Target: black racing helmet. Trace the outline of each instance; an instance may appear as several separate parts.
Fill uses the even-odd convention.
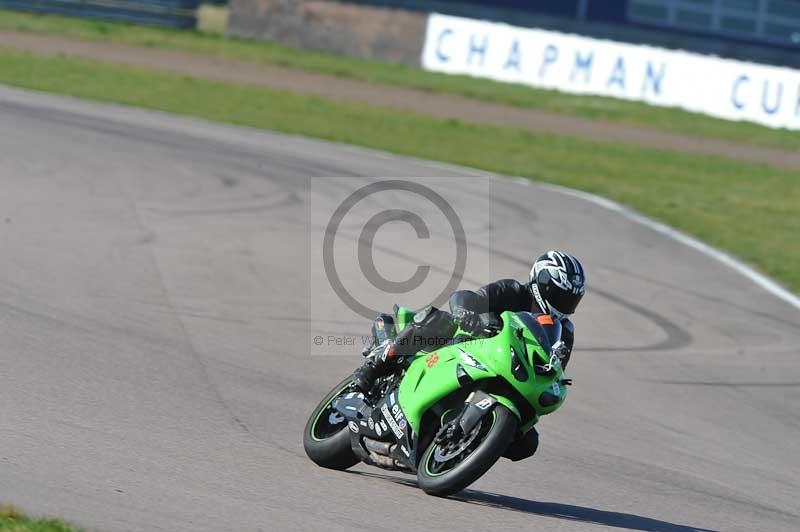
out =
[[[540,307],[544,301],[549,308],[542,309],[558,317],[563,317],[573,314],[584,295],[586,279],[583,267],[577,259],[571,255],[560,251],[549,251],[537,258],[530,272],[531,290]]]

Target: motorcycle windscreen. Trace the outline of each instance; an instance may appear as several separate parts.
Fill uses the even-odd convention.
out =
[[[553,344],[560,340],[562,327],[559,321],[549,320],[549,323],[543,324],[530,312],[519,312],[515,314],[532,333],[540,345],[548,355],[551,353]]]

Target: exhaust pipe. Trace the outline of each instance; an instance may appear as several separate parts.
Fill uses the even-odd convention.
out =
[[[397,470],[398,468],[396,462],[391,458],[387,456],[379,455],[375,453],[371,452],[369,455],[374,464],[380,467],[391,470]]]
[[[384,442],[376,440],[367,437],[363,437],[363,442],[368,451],[378,454],[378,455],[389,456],[393,450],[392,448],[397,445],[389,442]]]
[[[367,437],[363,437],[363,444],[369,452],[369,456],[375,465],[390,470],[397,470],[402,469],[401,465],[391,457],[391,453],[395,450],[397,444],[375,440]]]

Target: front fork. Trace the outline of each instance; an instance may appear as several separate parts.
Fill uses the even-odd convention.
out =
[[[510,410],[519,419],[520,415],[515,405],[509,400],[503,396],[489,394],[481,390],[477,390],[470,393],[465,402],[465,407],[462,411],[455,419],[441,427],[435,438],[435,442],[439,443],[446,438],[460,437],[461,435],[470,433],[484,415],[491,411],[495,405],[500,404]]]

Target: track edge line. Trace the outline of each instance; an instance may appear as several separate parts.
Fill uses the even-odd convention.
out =
[[[539,182],[539,187],[582,199],[619,214],[627,219],[639,224],[712,258],[725,265],[747,278],[752,282],[796,309],[800,311],[800,298],[778,282],[731,255],[670,226],[650,218],[632,209],[605,197],[559,185]]]

